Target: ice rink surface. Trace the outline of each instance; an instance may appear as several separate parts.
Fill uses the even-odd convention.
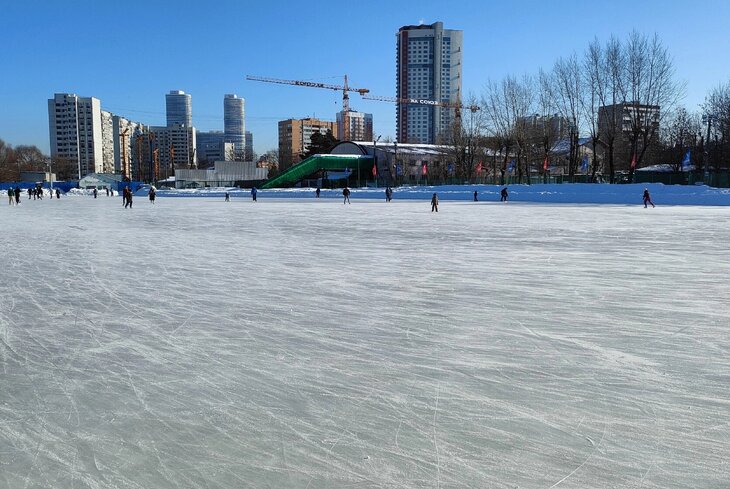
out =
[[[535,488],[730,488],[730,225],[730,208],[518,204],[443,202],[437,215],[426,202],[309,200],[158,199],[154,206],[141,197],[125,212],[119,198],[36,200],[0,208],[3,239],[0,299],[0,488]]]

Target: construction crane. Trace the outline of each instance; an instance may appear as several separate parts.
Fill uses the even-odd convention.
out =
[[[349,112],[350,111],[349,102],[349,96],[348,92],[356,92],[363,96],[369,92],[369,89],[361,88],[356,88],[348,86],[348,80],[347,75],[344,75],[344,85],[339,85],[297,80],[289,80],[272,78],[247,75],[246,80],[292,85],[314,88],[319,88],[342,91],[343,95],[342,109],[343,113],[343,118],[344,134],[342,135],[344,140],[350,140],[350,135]]]

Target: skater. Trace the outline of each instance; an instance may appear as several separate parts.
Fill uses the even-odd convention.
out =
[[[112,198],[114,195],[114,190],[110,188],[109,190],[109,194]]]
[[[156,195],[156,190],[155,186],[151,186],[149,192],[149,199],[152,204],[154,204]]]
[[[348,187],[345,187],[343,190],[343,195],[344,199],[343,200],[343,204],[350,204],[350,200],[349,195],[350,197],[350,191]]]
[[[225,197],[224,201],[227,202],[231,201],[230,200],[230,197],[229,192],[225,192]]]
[[[20,197],[21,191],[19,187],[20,186],[16,186],[14,193],[15,197],[15,201],[16,205],[19,205],[20,203]]]
[[[506,187],[502,189],[500,193],[502,202],[506,202],[508,199],[508,192]]]
[[[14,201],[14,192],[12,188],[9,188],[7,192],[7,193],[9,200],[9,205],[13,205]]]
[[[316,197],[316,198],[320,198],[320,190],[321,192],[319,185],[316,189],[315,193]]]
[[[431,200],[432,210],[432,212],[438,212],[438,198],[437,193],[434,193]]]
[[[256,202],[257,200],[257,191],[256,187],[252,187],[251,192],[253,202]]]
[[[651,200],[650,194],[647,187],[646,189],[645,187],[643,194],[643,199],[644,207],[647,208],[647,204],[649,204],[654,208],[655,206]]]
[[[56,198],[59,199],[60,199],[60,189],[56,188],[55,192],[56,194]]]
[[[28,195],[28,200],[30,200],[32,196],[32,189],[29,187],[27,191]]]
[[[478,191],[475,190],[473,196],[474,202],[478,202]]]
[[[123,207],[128,208],[126,207],[132,208],[133,204],[133,196],[131,191],[127,185],[124,190],[125,193],[126,191],[126,199],[125,206]]]
[[[109,187],[105,187],[106,195],[108,198],[109,196]]]
[[[97,188],[94,188],[93,191],[93,195],[94,199],[96,199],[98,194]]]

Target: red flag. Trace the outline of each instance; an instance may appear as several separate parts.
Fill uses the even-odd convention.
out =
[[[547,171],[549,166],[549,160],[547,155],[545,158],[543,167],[544,171]]]
[[[636,156],[635,152],[632,156],[631,164],[631,168],[632,170],[635,169],[637,162]]]
[[[372,174],[374,177],[377,176],[377,168],[375,162],[372,169]]]
[[[424,162],[422,166],[422,175],[427,175],[427,164]]]
[[[482,164],[481,160],[476,167],[476,172],[479,174],[481,174],[483,165]]]

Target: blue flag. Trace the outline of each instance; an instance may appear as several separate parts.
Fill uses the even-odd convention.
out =
[[[691,150],[688,150],[685,155],[683,159],[681,164],[682,168],[682,170],[687,170],[691,164]]]
[[[452,163],[449,163],[447,166],[447,170],[449,174],[453,173],[454,167]]]
[[[586,171],[588,170],[589,166],[589,159],[587,155],[585,155],[582,160],[581,166],[581,170],[585,172]]]
[[[511,160],[507,169],[508,173],[512,173],[514,171],[515,167],[515,159]]]
[[[402,172],[402,169],[401,164],[397,164],[396,167],[396,174],[397,176],[401,176]]]

